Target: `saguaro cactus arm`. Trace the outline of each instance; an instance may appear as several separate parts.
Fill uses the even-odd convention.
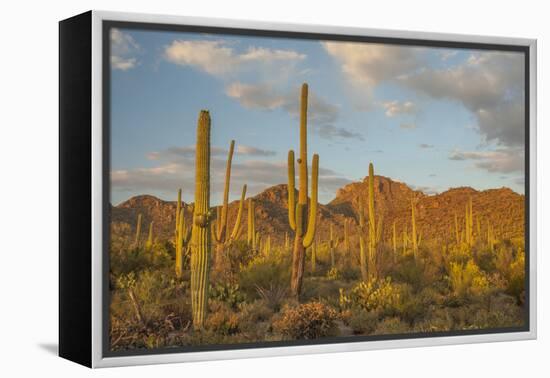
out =
[[[228,204],[229,192],[231,173],[232,160],[234,149],[235,141],[231,140],[229,149],[228,154],[226,166],[225,181],[223,199],[223,205],[219,221],[217,225],[217,233],[216,240],[219,242],[223,242],[225,239],[225,235],[227,226]]]
[[[243,210],[245,199],[247,187],[246,183],[242,189],[241,197],[238,210],[236,221],[231,234],[230,237],[231,240],[236,240],[238,237],[240,233],[241,227],[241,222]]]
[[[312,184],[311,197],[309,209],[309,213],[307,229],[303,242],[304,247],[307,248],[312,244],[315,237],[316,229],[317,212],[318,202],[318,185],[319,163],[319,156],[314,153],[312,163]]]

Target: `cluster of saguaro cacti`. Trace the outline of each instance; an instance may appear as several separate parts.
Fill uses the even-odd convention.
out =
[[[311,199],[308,207],[308,177],[307,154],[307,116],[308,86],[304,83],[301,89],[300,114],[300,155],[297,161],[299,172],[298,200],[296,203],[295,194],[295,164],[294,151],[290,150],[288,154],[288,215],[290,227],[295,233],[291,281],[291,293],[294,297],[298,297],[301,291],[304,271],[305,257],[305,249],[309,247],[313,242],[316,230],[316,222],[317,214],[319,158],[317,154],[313,154],[312,167]]]
[[[148,237],[146,243],[146,248],[147,250],[151,250],[153,245],[153,227],[154,223],[152,220],[149,225]]]
[[[191,293],[193,324],[194,329],[200,329],[203,327],[207,309],[209,264],[211,251],[210,208],[210,131],[211,123],[210,116],[208,111],[204,110],[200,112],[197,128],[196,154],[195,165],[195,202],[193,218],[191,249]]]
[[[212,232],[216,241],[216,251],[214,259],[214,264],[215,266],[219,265],[224,257],[224,250],[233,242],[238,239],[242,230],[241,223],[242,215],[245,199],[247,187],[243,185],[236,221],[230,235],[227,231],[228,227],[228,212],[229,208],[228,204],[230,183],[232,160],[235,143],[233,139],[230,143],[226,167],[225,181],[223,199],[223,203],[220,211],[220,207],[216,208],[217,219]]]
[[[187,226],[185,218],[185,208],[182,203],[182,191],[181,187],[178,191],[178,194],[176,208],[175,240],[174,242],[175,248],[175,271],[178,278],[182,276],[183,270],[183,256],[188,247],[191,233],[191,228]]]
[[[138,248],[140,245],[141,229],[142,219],[142,215],[143,214],[139,213],[137,218],[136,225],[136,229],[134,241],[134,248]]]

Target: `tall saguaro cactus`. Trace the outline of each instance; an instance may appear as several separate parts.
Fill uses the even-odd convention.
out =
[[[376,265],[378,244],[381,236],[382,220],[381,216],[378,220],[378,223],[376,223],[374,195],[374,168],[372,163],[369,163],[368,197],[369,234],[368,270],[369,278],[377,278],[377,270]]]
[[[294,151],[290,150],[288,156],[288,214],[290,226],[295,233],[291,282],[291,294],[297,298],[300,294],[302,285],[305,261],[305,249],[311,246],[313,242],[316,230],[316,225],[318,198],[318,184],[319,156],[314,153],[312,161],[312,171],[311,200],[309,206],[309,217],[308,214],[308,178],[307,155],[307,117],[308,85],[304,83],[301,89],[300,118],[300,156],[297,162],[299,170],[299,179],[298,200],[296,204],[295,195],[295,180]]]
[[[368,276],[367,260],[367,256],[365,244],[365,236],[366,232],[365,227],[365,217],[364,213],[365,211],[363,201],[363,197],[359,196],[358,200],[359,204],[359,234],[360,256],[360,265],[362,280],[367,281],[369,277]]]
[[[195,168],[195,202],[193,218],[192,238],[191,247],[191,292],[193,323],[194,329],[200,329],[203,327],[207,309],[209,265],[211,250],[210,209],[210,133],[211,123],[210,116],[208,111],[202,110],[199,116],[197,128],[197,134]]]
[[[247,185],[243,185],[241,197],[236,220],[233,228],[231,234],[227,234],[228,212],[229,208],[228,204],[231,172],[232,160],[235,142],[233,139],[230,143],[226,167],[224,191],[223,200],[223,204],[220,212],[218,207],[217,214],[216,229],[214,233],[216,242],[216,252],[214,262],[215,265],[219,265],[224,257],[223,253],[227,246],[236,240],[240,236],[242,215],[246,193]]]

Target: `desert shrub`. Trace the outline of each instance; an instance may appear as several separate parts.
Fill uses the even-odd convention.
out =
[[[352,330],[354,334],[370,334],[374,332],[376,328],[379,321],[379,314],[375,311],[367,311],[363,309],[361,309],[354,311],[349,311],[345,320],[345,322]]]
[[[493,251],[487,248],[480,248],[476,254],[475,261],[479,268],[488,273],[494,272],[496,268],[495,260]]]
[[[266,289],[275,288],[287,289],[289,285],[291,269],[288,263],[278,263],[277,261],[270,259],[259,259],[254,261],[243,269],[239,275],[239,284],[243,292],[250,298],[261,299],[261,296],[258,291],[258,288]]]
[[[389,277],[385,279],[373,279],[367,282],[361,282],[355,286],[346,294],[342,288],[340,291],[339,303],[341,309],[350,309],[360,308],[369,311],[378,311],[386,313],[396,312],[401,302],[401,287],[392,283]]]
[[[223,283],[219,283],[213,286],[210,286],[209,293],[209,297],[210,299],[226,303],[230,308],[235,309],[241,304],[246,301],[246,297],[241,291],[238,284]]]
[[[270,308],[274,311],[278,312],[287,295],[287,288],[283,285],[279,285],[269,284],[269,287],[263,287],[256,285],[256,289],[259,296],[266,304]]]
[[[485,273],[480,270],[473,260],[469,260],[466,264],[454,263],[454,262],[450,264],[449,273],[448,277],[453,294],[457,297],[463,299],[469,296],[477,296],[486,294],[489,289],[489,282]]]
[[[338,306],[339,296],[339,289],[343,287],[349,287],[351,284],[344,282],[331,280],[321,277],[316,277],[304,280],[301,297],[305,301],[311,301],[323,299],[326,302],[330,302],[331,305]]]
[[[353,266],[347,266],[342,268],[340,272],[340,279],[344,280],[345,281],[355,281],[359,279],[361,275],[360,270],[356,265]]]
[[[239,328],[241,332],[247,334],[252,337],[252,341],[261,339],[268,333],[271,326],[271,319],[274,313],[270,307],[262,300],[258,300],[251,303],[246,303],[241,306],[238,316]]]
[[[403,257],[400,263],[392,273],[392,277],[393,277],[395,281],[408,283],[412,286],[414,290],[418,290],[425,285],[424,280],[424,264],[420,261],[415,260],[413,255],[407,255]]]
[[[309,302],[311,303],[302,304],[295,307],[287,307],[283,309],[280,317],[273,325],[275,330],[287,338],[296,339],[314,339],[334,335],[337,329],[335,321],[338,317],[336,311],[330,307],[320,302]]]
[[[219,334],[226,335],[236,334],[239,330],[239,320],[237,314],[225,303],[217,301],[211,301],[209,305],[209,313],[205,321],[205,329]]]
[[[525,256],[523,250],[519,250],[509,268],[507,280],[508,282],[506,289],[506,293],[514,297],[516,301],[520,305],[524,303],[525,289]]]
[[[412,325],[417,321],[421,320],[426,317],[427,314],[430,310],[439,300],[439,296],[435,290],[429,287],[422,290],[418,293],[414,294],[410,287],[402,286],[401,289],[402,295],[402,299],[398,306],[398,313],[401,319]]]
[[[374,334],[378,335],[397,334],[407,333],[412,331],[406,323],[402,321],[399,317],[389,317],[391,318],[386,318],[379,322],[376,327]]]

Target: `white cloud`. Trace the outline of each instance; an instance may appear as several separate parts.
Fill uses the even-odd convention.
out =
[[[299,91],[297,88],[287,92],[279,91],[272,86],[267,84],[246,84],[238,82],[234,82],[226,87],[226,94],[230,97],[235,99],[244,107],[250,109],[257,109],[270,111],[277,109],[282,109],[295,118],[299,118]],[[326,139],[343,138],[351,138],[360,140],[364,140],[363,136],[359,133],[343,128],[334,125],[338,119],[339,113],[339,107],[328,102],[310,90],[308,97],[308,122],[312,130],[320,136]]]
[[[276,152],[272,150],[268,150],[255,147],[251,146],[242,145],[238,145],[236,150],[237,154],[241,155],[254,156],[275,156]]]
[[[135,67],[138,63],[137,59],[133,56],[142,49],[133,38],[132,36],[119,30],[120,29],[113,28],[110,33],[111,47],[111,67],[116,70],[125,71]]]
[[[396,100],[394,101],[388,101],[381,104],[384,109],[385,109],[385,113],[387,117],[392,117],[400,115],[410,115],[416,113],[416,107],[414,103],[410,101],[406,101],[402,102]]]
[[[359,43],[346,42],[322,42],[323,48],[337,61],[341,64],[341,69],[348,79],[354,85],[359,85],[371,90],[378,84],[383,81],[396,79],[402,74],[410,72],[418,67],[421,61],[419,53],[424,48],[412,47],[408,47],[385,44]]]
[[[300,61],[304,60],[306,56],[291,50],[270,49],[259,47],[250,47],[245,52],[241,53],[237,52],[230,44],[222,40],[212,41],[188,40],[175,40],[169,45],[165,47],[164,55],[166,60],[172,63],[184,66],[190,66],[215,76],[222,76],[249,68],[255,68],[277,64],[283,69],[289,65],[291,66]]]
[[[494,173],[523,172],[525,160],[524,159],[524,152],[522,148],[503,148],[490,151],[467,151],[453,150],[449,156],[449,160],[466,161],[470,160],[474,162],[475,167]]]
[[[446,69],[436,69],[428,68],[403,76],[399,79],[400,83],[410,88],[424,93],[436,99],[446,99],[459,102],[475,115],[480,133],[488,142],[493,141],[505,146],[518,146],[523,145],[525,136],[524,129],[524,67],[522,54],[513,53],[486,52],[473,54],[462,64]]]

